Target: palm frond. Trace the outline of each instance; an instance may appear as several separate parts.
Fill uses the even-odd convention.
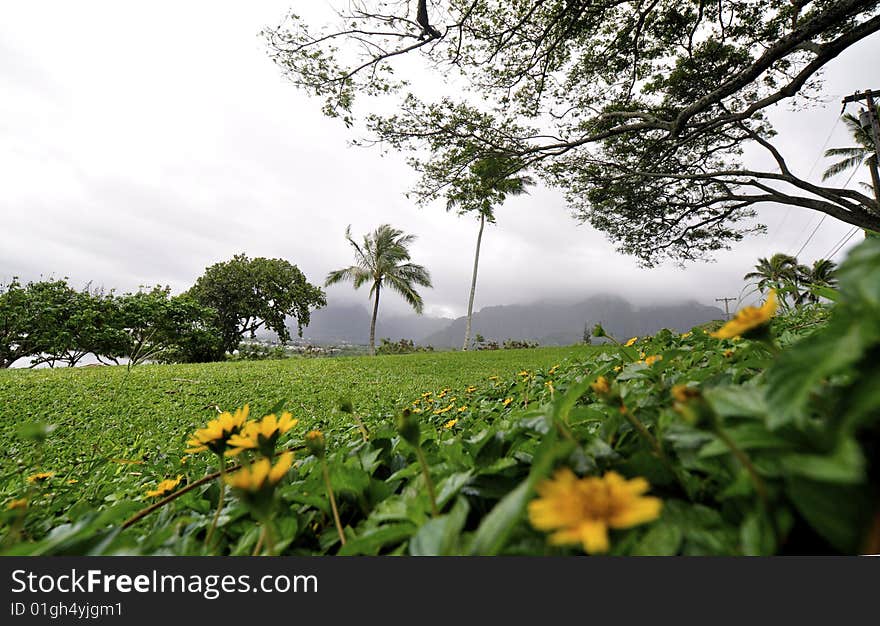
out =
[[[330,286],[345,281],[350,281],[354,283],[355,289],[359,288],[370,276],[361,266],[350,266],[348,267],[329,272],[325,280],[325,287]]]
[[[389,275],[387,278],[387,285],[403,297],[406,302],[414,309],[417,314],[422,314],[424,305],[422,297],[414,290],[411,283],[398,276]]]

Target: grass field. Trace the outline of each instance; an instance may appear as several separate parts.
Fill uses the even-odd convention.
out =
[[[511,379],[522,369],[545,369],[574,357],[583,357],[603,349],[598,347],[577,346],[563,348],[435,353],[370,357],[351,357],[178,365],[144,365],[127,372],[126,367],[104,367],[51,370],[0,370],[0,493],[14,495],[20,491],[24,476],[39,471],[53,471],[61,500],[97,503],[108,498],[130,497],[162,478],[179,473],[187,436],[216,414],[215,406],[228,411],[250,403],[253,415],[262,415],[282,399],[305,429],[319,428],[328,432],[351,428],[351,419],[342,424],[336,406],[340,397],[349,396],[358,412],[375,420],[417,400],[422,392],[451,388],[450,394],[461,393],[468,385],[487,387],[490,375]],[[55,428],[43,444],[19,438],[22,426],[36,423],[51,425]]]

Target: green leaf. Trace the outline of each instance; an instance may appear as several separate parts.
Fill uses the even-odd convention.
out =
[[[728,386],[705,389],[704,396],[714,411],[721,417],[753,417],[763,419],[768,411],[762,388],[744,386]]]
[[[837,276],[840,282],[840,292],[848,300],[865,302],[875,309],[880,309],[880,240],[873,238],[869,238],[850,251],[846,260],[837,271]]]
[[[826,328],[802,340],[781,355],[766,373],[767,386],[768,426],[774,430],[791,423],[803,424],[810,401],[810,396],[822,380],[859,360],[872,337],[866,335],[862,324],[857,320],[848,320],[841,316],[835,316]]]
[[[466,499],[460,497],[450,513],[430,520],[422,526],[409,543],[409,553],[413,556],[444,556],[457,554],[458,552],[460,534],[464,526],[470,508]]]
[[[823,482],[846,483],[858,483],[865,479],[865,459],[860,446],[855,440],[847,438],[842,440],[832,454],[824,455],[790,454],[781,457],[781,463],[784,470],[791,474]]]
[[[516,524],[522,520],[523,514],[534,485],[537,481],[545,477],[558,459],[570,454],[575,444],[569,441],[557,442],[556,430],[551,430],[544,438],[535,454],[529,476],[510,492],[483,518],[472,540],[469,551],[470,555],[495,555],[501,551]]]
[[[673,524],[665,523],[661,520],[655,524],[640,540],[631,553],[634,556],[669,556],[677,554],[683,535],[681,528]]]
[[[793,448],[796,444],[791,439],[767,430],[766,426],[762,423],[746,423],[724,429],[727,434],[741,450],[759,450],[774,449],[785,450]],[[703,459],[730,453],[730,449],[721,439],[715,438],[701,448],[699,455]]]
[[[837,302],[840,298],[840,294],[838,290],[830,287],[818,285],[812,285],[810,288],[811,293],[817,297],[826,299],[833,302]]]
[[[470,482],[474,471],[468,470],[469,471],[452,474],[441,481],[438,486],[437,505],[442,510],[450,500],[457,495],[460,490]]]
[[[743,522],[740,528],[740,537],[743,553],[747,556],[764,556],[773,555],[776,551],[777,544],[773,527],[765,513],[756,511],[750,513]]]
[[[873,503],[870,492],[863,488],[852,485],[822,483],[804,479],[796,478],[787,481],[786,492],[797,510],[806,520],[814,530],[827,540],[831,545],[844,554],[857,554],[862,547],[862,541],[870,523]]]
[[[469,553],[473,555],[497,555],[503,547],[514,525],[520,521],[531,491],[530,481],[526,479],[515,489],[506,495],[490,512],[481,522],[471,543]]]
[[[331,484],[336,492],[347,492],[356,495],[360,495],[368,486],[370,482],[370,476],[360,468],[344,465],[335,464],[330,466],[329,471]]]
[[[348,541],[337,553],[341,556],[364,555],[377,555],[384,546],[401,542],[412,536],[416,529],[415,525],[408,523],[386,525],[366,531],[354,539]]]
[[[569,416],[572,410],[582,396],[586,393],[592,381],[586,377],[573,384],[562,397],[557,398],[553,406],[553,415],[554,419],[559,420],[565,423],[569,423]]]

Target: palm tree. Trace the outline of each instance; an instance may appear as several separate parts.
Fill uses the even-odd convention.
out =
[[[843,157],[843,159],[829,166],[823,173],[823,181],[842,172],[859,167],[863,164],[867,164],[871,172],[873,184],[872,189],[880,202],[880,180],[878,180],[877,168],[878,164],[875,146],[870,128],[861,125],[859,118],[852,114],[847,113],[841,118],[849,130],[856,145],[848,147],[832,148],[825,151],[825,157]],[[877,105],[877,114],[880,115],[880,105]]]
[[[389,287],[400,294],[409,305],[420,315],[423,310],[423,299],[413,287],[417,286],[432,287],[429,272],[423,266],[411,263],[408,247],[417,238],[413,235],[407,235],[387,224],[383,224],[372,233],[364,236],[362,245],[358,245],[351,236],[350,225],[346,228],[345,237],[355,250],[355,265],[330,272],[325,280],[325,287],[344,281],[352,281],[356,290],[369,281],[371,285],[370,294],[374,301],[371,321],[369,351],[371,356],[375,355],[375,329],[381,290],[383,286]]]
[[[793,291],[795,301],[800,295],[797,285],[798,281],[798,269],[799,265],[796,258],[790,255],[782,253],[776,253],[768,259],[760,257],[754,272],[747,273],[743,279],[747,281],[756,281],[757,288],[762,293],[769,288],[777,289],[780,301],[786,308],[785,294]]]
[[[447,210],[457,209],[458,214],[473,213],[478,214],[479,224],[468,304],[465,334],[462,350],[469,349],[472,327],[473,308],[482,238],[485,222],[495,223],[494,207],[502,204],[508,195],[516,196],[527,193],[527,187],[535,182],[530,176],[516,175],[519,165],[509,158],[497,155],[490,155],[475,161],[470,167],[470,175],[459,179],[447,195]]]
[[[796,304],[800,305],[808,302],[813,303],[817,303],[820,297],[813,292],[810,287],[819,287],[834,288],[837,286],[836,269],[836,263],[828,259],[819,259],[813,262],[812,267],[801,265],[797,268],[800,283],[807,287],[797,298]]]

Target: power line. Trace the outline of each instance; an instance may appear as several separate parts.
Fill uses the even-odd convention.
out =
[[[840,122],[841,116],[836,116],[833,124],[824,142],[805,179],[809,179],[812,175],[816,167],[824,155],[825,150],[830,142],[832,137]],[[774,240],[787,220],[793,207],[789,205],[783,217],[774,230]],[[802,230],[794,240],[797,241],[809,226],[809,222]]]
[[[811,167],[805,179],[809,179],[819,162],[823,158],[825,150],[833,135],[833,134],[840,122],[841,117],[837,115],[835,122],[824,143],[820,150],[819,154]]]
[[[833,252],[835,252],[838,248],[844,241],[852,232],[852,231],[857,229],[857,227],[853,227],[845,233],[834,243],[826,254],[820,258],[830,259]]]
[[[846,243],[860,230],[858,227],[854,227],[850,233],[846,238],[827,258],[831,259],[835,255],[839,252]]]
[[[817,217],[816,215],[811,215],[810,217],[796,237],[792,240],[796,242],[801,239],[802,235],[810,228]],[[798,256],[792,253],[791,256]],[[793,245],[790,250],[794,248]]]
[[[824,214],[816,226],[808,237],[797,252],[793,255],[795,258],[799,256],[804,249],[811,240],[827,217],[827,214]]]
[[[823,214],[823,215],[819,222],[797,252],[792,256],[798,257],[808,244],[811,240],[827,217],[827,214]],[[846,182],[843,186],[844,189],[847,188],[850,183],[858,171],[858,168],[854,168]],[[798,238],[801,236],[799,234]]]

